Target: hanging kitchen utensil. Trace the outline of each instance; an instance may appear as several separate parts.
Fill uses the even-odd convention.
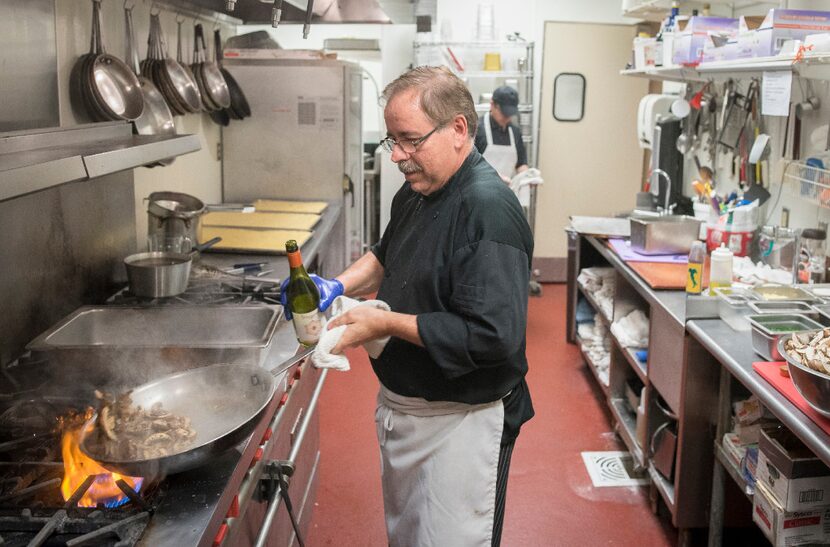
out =
[[[93,0],[93,14],[91,47],[90,54],[82,56],[78,61],[71,77],[71,87],[94,121],[134,120],[141,115],[144,105],[140,84],[135,74],[128,65],[116,57],[106,53],[102,41],[100,17],[100,0]]]
[[[107,469],[131,476],[151,477],[179,472],[205,465],[214,457],[235,446],[250,435],[262,418],[276,391],[276,376],[295,365],[310,354],[315,348],[305,348],[270,371],[254,364],[248,365],[239,363],[207,365],[163,377],[134,388],[130,393],[133,404],[148,408],[159,401],[167,412],[188,418],[197,438],[189,445],[161,458],[134,460],[116,460],[96,451],[100,447],[96,442],[98,415],[94,415],[83,425],[80,449]]]
[[[90,63],[88,77],[89,87],[93,98],[110,120],[133,120],[139,117],[143,111],[144,102],[140,84],[135,74],[127,64],[113,55],[107,54],[104,47],[101,33],[100,12],[100,0],[93,0],[93,10],[98,28],[96,50],[97,56]]]
[[[185,20],[177,17],[176,21],[177,25],[177,49],[176,60],[182,67],[187,74],[191,83],[199,89],[200,99],[200,111],[208,111],[208,109],[205,105],[205,97],[192,68],[189,63],[185,61],[183,53],[182,26]]]
[[[174,59],[170,58],[168,54],[158,13],[151,15],[152,53],[152,62],[150,66],[152,73],[152,80],[162,92],[172,110],[181,115],[188,113],[195,113],[201,110],[201,99],[198,88],[182,65]]]
[[[211,112],[219,109],[219,106],[213,100],[205,86],[205,82],[202,75],[202,70],[204,63],[204,59],[201,44],[200,36],[202,32],[202,28],[201,24],[195,24],[193,37],[194,41],[193,57],[190,69],[199,88],[202,99],[203,111]]]
[[[162,94],[151,80],[141,75],[140,70],[138,53],[135,43],[135,35],[132,14],[133,7],[125,8],[125,17],[127,37],[126,58],[137,77],[140,84],[144,102],[144,108],[142,114],[133,121],[134,128],[137,134],[144,135],[174,135],[176,132],[172,114]],[[164,163],[172,163],[172,157]]]
[[[94,121],[107,121],[107,116],[91,98],[86,80],[91,62],[97,57],[98,30],[98,5],[93,2],[93,11],[91,28],[90,49],[89,53],[82,55],[76,62],[70,76],[70,97],[72,105],[76,108],[79,113],[85,113]]]
[[[223,54],[221,34],[218,28],[214,33],[216,61],[229,88],[231,99],[231,104],[228,110],[231,117],[240,120],[251,115],[251,110],[245,94],[230,72],[222,66]]]
[[[231,98],[228,86],[220,70],[218,65],[212,58],[207,55],[207,49],[202,26],[198,24],[198,31],[201,48],[202,62],[200,75],[201,74],[204,86],[212,102],[219,108],[228,108],[231,104]]]

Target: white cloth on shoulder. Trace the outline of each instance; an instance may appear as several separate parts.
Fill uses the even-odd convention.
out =
[[[336,346],[348,326],[342,325],[329,330],[325,328],[312,355],[312,362],[316,368],[329,368],[341,371],[350,371],[350,364],[348,358],[343,354],[337,355],[330,352]],[[356,307],[367,306],[376,308],[385,311],[391,311],[390,306],[385,302],[378,300],[359,301],[350,297],[338,296],[332,304],[332,319]],[[383,338],[366,342],[364,347],[371,358],[377,358],[383,351],[390,338],[388,336]]]

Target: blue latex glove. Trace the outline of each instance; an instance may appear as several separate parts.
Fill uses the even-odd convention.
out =
[[[324,279],[315,274],[310,274],[310,277],[317,287],[320,294],[320,302],[318,308],[321,312],[325,312],[332,303],[336,297],[344,294],[344,288],[341,282],[336,279]],[[281,284],[280,293],[280,301],[284,309],[284,313],[287,320],[292,320],[292,315],[287,300],[287,296],[286,289],[290,278],[286,278]]]

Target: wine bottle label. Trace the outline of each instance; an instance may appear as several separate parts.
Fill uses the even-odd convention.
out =
[[[301,344],[310,346],[314,345],[318,342],[323,329],[322,315],[317,309],[307,313],[293,313],[293,323],[296,335]]]

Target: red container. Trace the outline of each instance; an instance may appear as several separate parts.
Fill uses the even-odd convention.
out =
[[[755,232],[754,230],[746,231],[738,231],[734,230],[734,226],[729,230],[723,229],[726,227],[721,225],[715,226],[708,225],[707,228],[707,238],[706,236],[707,249],[710,253],[719,247],[723,243],[736,256],[743,257],[749,255]]]

